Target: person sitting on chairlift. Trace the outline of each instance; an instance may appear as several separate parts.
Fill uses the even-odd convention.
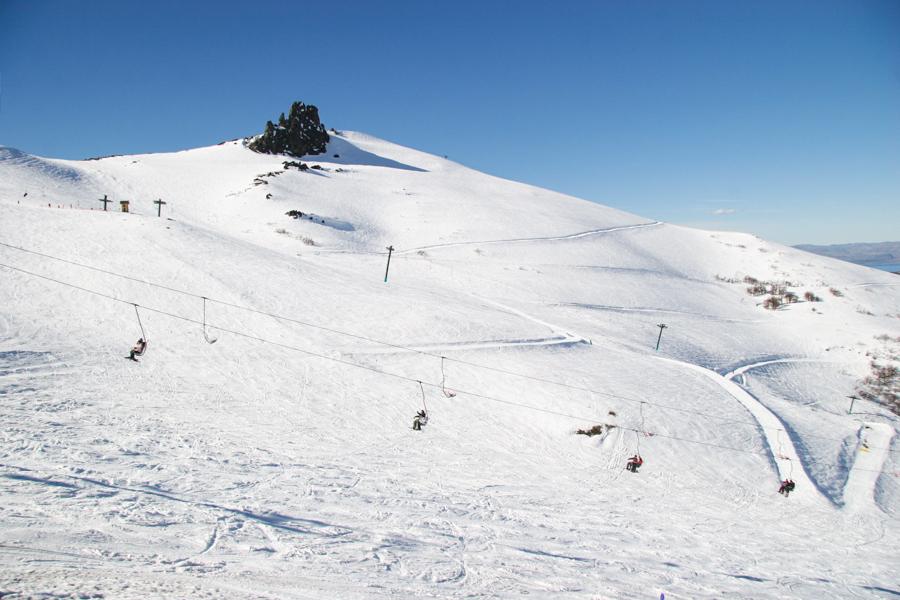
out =
[[[427,424],[428,418],[425,410],[420,410],[414,418],[413,425],[413,430],[419,431],[423,426]]]
[[[129,359],[136,361],[136,356],[142,356],[145,351],[147,346],[147,342],[141,337],[132,349],[131,348]]]
[[[639,468],[643,463],[643,459],[638,453],[628,460],[626,467],[626,469],[634,473],[637,473]]]
[[[781,495],[782,494],[787,497],[791,491],[793,491],[795,487],[793,480],[788,478],[783,481],[778,491]]]

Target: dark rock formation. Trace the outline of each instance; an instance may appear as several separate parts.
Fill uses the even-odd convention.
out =
[[[252,150],[260,153],[275,154],[285,154],[298,157],[306,155],[323,154],[326,150],[326,144],[331,139],[320,121],[317,107],[299,102],[293,102],[287,119],[282,112],[277,125],[268,120],[264,133],[252,141],[248,146]]]

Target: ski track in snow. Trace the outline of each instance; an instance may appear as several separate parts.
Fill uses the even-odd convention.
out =
[[[708,321],[728,323],[754,323],[758,321],[746,319],[736,319],[694,312],[680,310],[646,307],[632,307],[592,304],[568,302],[554,304],[553,306],[580,308],[591,310],[595,310],[615,312],[630,313],[665,314],[692,317]]]
[[[812,363],[831,362],[819,359],[791,358],[774,358],[742,365],[722,375],[713,370],[694,364],[670,358],[651,355],[657,359],[699,372],[714,381],[747,409],[757,423],[768,448],[771,462],[775,467],[780,481],[790,478],[804,491],[802,496],[809,497],[812,490],[818,492],[818,488],[807,473],[784,424],[777,415],[766,407],[748,391],[733,380],[751,370],[774,364],[808,362]],[[868,498],[874,507],[874,487],[880,473],[864,473],[857,468],[881,471],[891,434],[883,442],[876,443],[882,448],[862,462],[858,456],[854,463],[845,490],[845,497]],[[547,327],[552,331],[561,333],[565,329],[532,316],[525,312],[498,302],[478,297],[481,300],[500,308]],[[585,338],[565,332],[565,341],[571,343],[586,343]],[[884,427],[892,434],[893,429],[887,426],[878,428],[872,438],[884,438]],[[814,497],[822,501],[826,500],[819,492]],[[799,495],[796,489],[792,494]]]
[[[746,408],[757,422],[765,440],[770,453],[770,460],[775,467],[780,481],[791,477],[803,490],[818,490],[806,472],[795,448],[781,420],[747,391],[734,382],[733,378],[755,368],[771,364],[785,362],[801,362],[805,359],[796,359],[780,358],[749,364],[722,375],[714,371],[698,365],[670,358],[650,355],[657,359],[701,373],[715,382]],[[545,326],[555,332],[563,332],[564,328],[554,325],[504,304],[483,298],[481,300]],[[584,342],[585,338],[565,332],[565,336],[572,341]],[[817,498],[824,500],[821,494],[815,494]],[[803,496],[810,497],[810,492],[806,491]]]
[[[886,423],[866,422],[861,425],[856,457],[845,485],[843,496],[845,508],[853,512],[857,512],[867,509],[878,508],[875,499],[875,490],[878,480],[882,475],[884,464],[887,459],[892,438],[894,434],[894,428]]]
[[[825,363],[834,362],[821,359],[790,357],[785,357],[781,358],[775,358],[767,359],[762,361],[750,362],[734,368],[723,375],[726,379],[733,380],[743,376],[746,372],[770,365],[775,364],[804,363]]]
[[[544,237],[535,237],[493,240],[452,242],[422,246],[418,247],[395,251],[396,254],[407,254],[412,252],[425,251],[434,249],[473,245],[486,245],[529,242],[560,241],[570,240],[615,232],[659,226],[664,223],[655,221],[651,222],[591,230],[568,235]]]
[[[851,511],[858,512],[864,509],[878,509],[875,499],[875,487],[880,476],[890,448],[890,443],[894,433],[893,426],[881,423],[863,423],[860,428],[859,443],[856,449],[855,458],[844,487],[843,498],[845,508]],[[743,365],[725,374],[726,379],[733,380],[752,370],[775,364],[806,363],[831,363],[835,362],[818,359],[794,358],[777,358]],[[780,440],[787,437],[786,432],[782,431]]]
[[[390,354],[408,352],[421,352],[425,353],[465,351],[522,347],[537,347],[560,346],[583,343],[589,343],[585,340],[568,337],[548,337],[546,338],[537,338],[513,340],[491,340],[463,342],[420,344],[411,343],[406,345],[408,350],[380,346],[363,349],[355,349],[346,353],[347,355],[376,354]]]
[[[719,385],[736,400],[745,407],[757,422],[770,454],[770,460],[774,466],[780,482],[789,478],[794,480],[798,487],[792,495],[818,500],[824,500],[806,471],[792,442],[786,432],[786,428],[779,418],[752,395],[732,380],[734,376],[758,365],[748,365],[723,376],[715,371],[698,365],[666,357],[656,356],[657,360],[680,366],[702,374]]]

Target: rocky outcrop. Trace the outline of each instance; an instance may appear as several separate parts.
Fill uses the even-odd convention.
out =
[[[250,142],[247,146],[252,150],[260,153],[273,154],[285,154],[297,157],[320,154],[326,152],[326,145],[330,138],[324,126],[320,121],[317,107],[299,102],[293,102],[287,118],[281,114],[277,125],[270,121],[266,123],[265,131]]]

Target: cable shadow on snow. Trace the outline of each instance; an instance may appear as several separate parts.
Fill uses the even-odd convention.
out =
[[[30,476],[22,474],[4,474],[3,477],[13,480],[23,481],[44,484],[53,487],[58,487],[75,490],[80,489],[79,486],[72,484],[55,480]]]
[[[900,597],[900,591],[895,590],[882,587],[878,586],[872,586],[865,585],[861,586],[857,586],[865,589],[874,591],[883,592],[895,596]]]
[[[288,532],[305,535],[313,534],[333,538],[341,537],[350,534],[353,530],[349,528],[314,519],[296,517],[275,512],[267,513],[260,513],[244,509],[234,508],[210,502],[186,499],[164,492],[118,485],[86,477],[68,475],[68,477],[84,483],[108,489],[149,495],[180,503],[211,509],[230,514],[243,517]],[[38,483],[50,486],[76,490],[82,488],[77,485],[46,478],[37,477],[23,474],[11,474],[7,473],[2,476],[8,479]]]
[[[594,559],[587,558],[553,553],[539,550],[518,547],[515,549],[528,554],[546,557],[555,558],[580,562],[595,563]]]

